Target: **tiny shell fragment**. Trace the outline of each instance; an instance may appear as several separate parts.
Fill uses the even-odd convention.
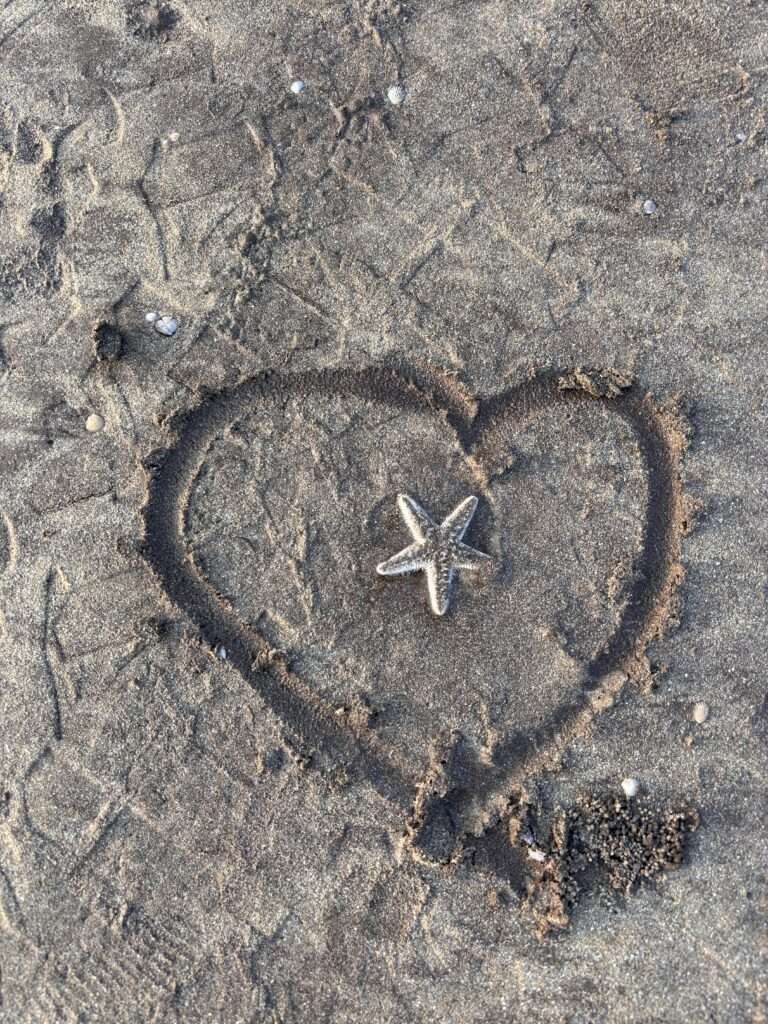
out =
[[[639,783],[637,779],[633,778],[625,778],[621,784],[625,794],[628,798],[632,798],[636,796],[639,790]]]
[[[171,336],[175,334],[178,328],[178,322],[174,317],[166,315],[154,322],[154,327],[157,332],[166,336]]]
[[[692,717],[696,723],[701,724],[707,720],[710,711],[709,706],[706,702],[698,702],[694,705]]]
[[[394,85],[390,86],[387,92],[387,97],[390,103],[394,105],[400,105],[404,102],[406,95],[405,89],[399,83]]]

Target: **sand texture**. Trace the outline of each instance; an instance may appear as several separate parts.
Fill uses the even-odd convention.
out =
[[[261,2],[238,0],[5,0],[0,15],[0,1020],[12,1024],[353,1024],[689,1024],[760,1024],[768,1018],[768,774],[766,431],[768,9],[751,0],[626,4],[617,0]],[[431,613],[424,574],[384,579],[375,567],[412,542],[396,498],[409,493],[438,522],[470,494],[480,500],[464,540],[491,557],[485,568],[459,572],[446,616]]]

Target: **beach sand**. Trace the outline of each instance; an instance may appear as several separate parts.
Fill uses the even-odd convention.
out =
[[[758,1023],[766,1019],[767,602],[766,461],[766,12],[760,3],[481,2],[218,3],[9,0],[0,11],[0,1014],[2,1022],[332,1022]],[[412,541],[396,497],[409,493],[439,522],[470,494],[480,499],[465,542],[491,556],[482,572],[459,571],[446,616],[431,614],[424,574],[384,580],[375,567]]]

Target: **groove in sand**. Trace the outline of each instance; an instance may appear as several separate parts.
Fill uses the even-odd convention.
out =
[[[412,807],[420,782],[410,765],[395,756],[370,729],[352,724],[290,669],[285,656],[273,650],[259,631],[243,622],[228,603],[196,569],[185,545],[184,526],[191,487],[215,435],[266,399],[317,394],[350,395],[388,406],[441,417],[455,434],[468,457],[486,474],[498,459],[505,433],[522,427],[549,410],[567,404],[578,406],[599,401],[630,425],[638,439],[649,483],[643,546],[632,590],[617,630],[588,667],[589,684],[576,697],[566,700],[536,734],[509,734],[495,751],[494,765],[479,768],[472,799],[494,804],[528,775],[543,768],[615,698],[627,676],[639,681],[646,671],[645,649],[662,630],[683,571],[678,560],[687,516],[678,467],[686,439],[675,416],[633,386],[595,391],[582,370],[569,377],[554,371],[543,373],[473,407],[459,384],[421,367],[379,367],[297,374],[263,373],[225,391],[207,395],[196,408],[173,419],[174,443],[151,459],[146,505],[144,555],[172,603],[192,618],[207,646],[224,645],[230,662],[264,699],[300,745],[324,766],[342,767],[349,779],[366,777],[380,793],[408,812]]]

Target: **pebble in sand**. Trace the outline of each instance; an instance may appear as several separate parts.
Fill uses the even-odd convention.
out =
[[[639,783],[637,779],[629,777],[623,780],[621,784],[623,790],[626,796],[631,799],[636,796],[639,791]]]
[[[100,415],[96,413],[91,413],[86,420],[85,426],[87,431],[93,433],[101,431],[104,427],[105,423],[104,418]]]

